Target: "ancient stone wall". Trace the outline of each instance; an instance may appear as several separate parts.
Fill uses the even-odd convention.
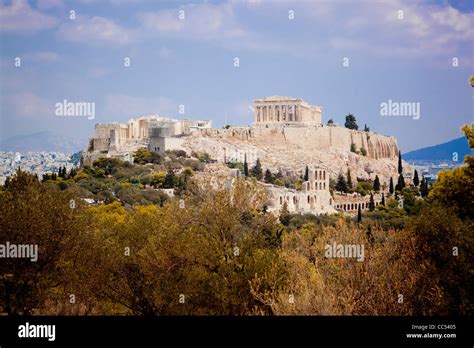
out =
[[[214,137],[229,138],[235,138],[245,141],[251,140],[253,142],[269,145],[286,143],[310,150],[315,149],[322,150],[331,148],[335,148],[346,151],[350,151],[352,142],[355,146],[357,151],[365,149],[368,158],[375,159],[385,158],[392,159],[398,155],[398,147],[396,139],[371,132],[358,131],[340,127],[318,125],[320,126],[314,126],[300,127],[296,126],[288,127],[244,127],[224,129],[206,129],[198,131],[192,134]]]

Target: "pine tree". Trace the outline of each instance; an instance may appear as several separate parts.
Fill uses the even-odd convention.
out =
[[[399,150],[398,168],[398,173],[401,174],[402,174],[403,170],[402,164],[402,160],[401,151]]]
[[[355,116],[351,114],[348,114],[345,118],[345,127],[351,129],[358,130],[358,125],[357,125]]]
[[[340,192],[347,192],[347,184],[345,179],[343,175],[341,174],[339,174],[336,185],[336,190]]]
[[[273,176],[270,170],[267,168],[265,172],[264,179],[265,182],[268,183],[273,183],[274,178],[273,177]]]
[[[371,193],[369,201],[369,209],[370,211],[374,211],[375,207],[375,204],[373,194]]]
[[[252,169],[252,175],[258,179],[256,180],[261,180],[263,175],[261,164],[259,159],[258,158],[255,165]]]
[[[394,192],[394,188],[393,179],[391,176],[389,186],[389,190],[390,194],[393,194]]]
[[[385,206],[385,197],[383,192],[382,194],[381,205]]]
[[[418,187],[419,185],[419,178],[417,170],[415,169],[413,181],[415,187]]]
[[[370,129],[365,123],[364,127],[364,131],[366,132],[369,132],[370,130]]]
[[[373,190],[376,192],[380,191],[380,183],[378,175],[376,175],[373,185]]]
[[[309,170],[308,166],[306,166],[305,171],[304,177],[304,181],[308,181],[309,179]]]
[[[358,211],[357,222],[360,223],[361,223],[362,219],[361,208],[360,204],[358,207]]]
[[[347,190],[345,191],[352,191],[353,187],[351,176],[350,168],[348,168],[347,173]]]
[[[244,162],[244,173],[245,177],[248,177],[249,175],[249,170],[248,168],[247,157],[245,153]]]

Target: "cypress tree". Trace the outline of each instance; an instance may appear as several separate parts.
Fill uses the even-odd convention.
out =
[[[244,173],[245,177],[248,177],[249,176],[249,172],[247,160],[246,154],[245,153],[244,162]]]
[[[381,205],[385,206],[385,200],[384,193],[382,193]]]
[[[420,189],[420,193],[422,197],[427,197],[429,191],[428,188],[428,184],[427,180],[423,177],[421,182]]]
[[[389,189],[390,194],[393,194],[394,192],[394,188],[393,179],[391,176],[390,180]]]
[[[348,168],[347,173],[347,190],[345,191],[352,191],[353,187],[351,176],[350,168]]]
[[[398,178],[398,181],[396,186],[396,190],[401,191],[402,191],[405,186],[405,183],[404,178],[402,174],[400,174]]]
[[[373,195],[371,192],[369,203],[369,209],[370,211],[374,211],[375,207],[375,204]]]
[[[358,211],[357,222],[360,223],[361,223],[362,219],[361,210],[360,204],[358,207]]]
[[[376,175],[373,185],[373,190],[376,192],[380,191],[380,183],[378,175]]]
[[[398,173],[401,174],[402,174],[403,170],[402,163],[401,151],[399,150],[398,166]]]
[[[417,170],[415,169],[413,181],[415,187],[418,187],[419,185],[419,178]]]
[[[309,170],[308,166],[306,166],[305,171],[304,177],[304,181],[308,181],[309,179]]]

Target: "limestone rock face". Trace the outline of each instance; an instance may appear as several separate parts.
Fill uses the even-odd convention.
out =
[[[327,168],[329,175],[334,179],[341,173],[346,174],[348,167],[351,171],[353,183],[357,178],[365,180],[373,180],[377,174],[382,184],[388,184],[390,177],[397,178],[398,146],[395,137],[389,137],[370,132],[355,131],[340,127],[319,126],[309,127],[249,127],[222,129],[208,129],[195,132],[190,136],[186,137],[182,146],[186,151],[205,151],[214,159],[220,162],[227,162],[232,161],[243,162],[246,157],[250,167],[259,158],[264,168],[268,168],[274,172],[279,170],[290,173],[301,173],[307,165],[317,165]],[[363,148],[366,152],[366,156],[351,152],[351,144],[355,145],[357,151]]]

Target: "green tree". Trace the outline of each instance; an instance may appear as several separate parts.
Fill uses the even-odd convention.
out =
[[[382,194],[381,203],[379,203],[383,206],[385,206],[385,197],[383,192]]]
[[[359,204],[358,209],[357,222],[360,223],[362,222],[362,217],[361,208]]]
[[[401,152],[399,149],[398,164],[398,173],[401,175],[403,173],[402,160]]]
[[[389,193],[392,194],[394,193],[394,186],[393,179],[394,178],[390,177],[389,189]]]
[[[289,212],[287,202],[285,201],[282,206],[280,212],[279,219],[282,225],[283,224],[284,226],[288,226],[290,222],[291,218],[291,216]]]
[[[327,123],[328,125],[333,124],[334,124],[334,123],[333,119],[329,119]]]
[[[65,298],[73,289],[70,285],[75,273],[74,260],[80,253],[83,247],[83,240],[87,237],[90,226],[85,216],[81,200],[64,191],[60,191],[47,184],[40,183],[34,175],[18,170],[0,197],[0,240],[2,244],[7,241],[12,245],[23,245],[27,244],[37,248],[35,253],[30,254],[31,258],[18,259],[12,258],[2,258],[0,265],[0,308],[9,315],[33,315],[35,310],[43,310],[48,303],[56,304],[58,299]]]
[[[379,192],[380,190],[380,183],[378,175],[376,175],[374,181],[373,185],[373,189],[375,192]]]
[[[309,169],[307,165],[306,166],[305,168],[304,181],[308,181],[309,179]]]
[[[424,198],[428,196],[429,190],[427,180],[423,177],[421,182],[420,185],[420,196]]]
[[[335,187],[337,191],[342,192],[346,192],[348,191],[347,186],[346,180],[342,174],[339,174],[338,179],[337,177],[336,187]]]
[[[164,180],[163,187],[167,189],[174,188],[175,182],[175,175],[172,169],[170,167],[167,172],[166,176]]]
[[[354,153],[358,152],[357,151],[355,143],[351,143],[350,151]]]
[[[369,132],[370,130],[370,129],[365,123],[364,128],[364,132]]]
[[[405,186],[405,182],[404,179],[403,174],[400,174],[398,178],[398,181],[396,186],[396,190],[398,191],[402,191]]]
[[[438,173],[438,179],[432,186],[429,196],[432,199],[447,207],[451,205],[461,217],[474,217],[474,156],[466,156],[464,162],[468,165],[449,170],[445,170]],[[462,129],[467,137],[470,148],[474,150],[474,122],[470,127],[466,125]]]
[[[267,168],[265,172],[264,179],[265,182],[268,183],[273,183],[274,179],[274,178],[270,170]]]
[[[370,194],[369,205],[369,209],[370,211],[374,211],[375,210],[375,206],[374,197],[372,193]]]
[[[358,125],[357,125],[355,116],[351,114],[348,114],[345,118],[345,124],[344,124],[346,128],[351,129],[358,130]]]
[[[347,191],[352,192],[353,188],[353,186],[351,174],[350,168],[348,168],[347,171]]]
[[[248,177],[249,175],[249,170],[247,161],[247,157],[245,153],[244,162],[244,173],[245,177]]]
[[[415,187],[418,187],[420,182],[419,183],[419,178],[417,170],[415,168],[414,174],[413,183]]]
[[[151,152],[148,149],[144,148],[140,148],[133,153],[134,163],[141,164],[141,165],[146,164],[151,162],[152,156]]]
[[[101,157],[94,161],[93,162],[93,167],[103,169],[107,175],[110,175],[116,172],[118,168],[122,167],[124,162],[119,159],[115,158],[113,158]]]
[[[261,180],[263,175],[262,168],[261,164],[259,159],[257,159],[255,166],[251,169],[251,173],[257,180]]]

